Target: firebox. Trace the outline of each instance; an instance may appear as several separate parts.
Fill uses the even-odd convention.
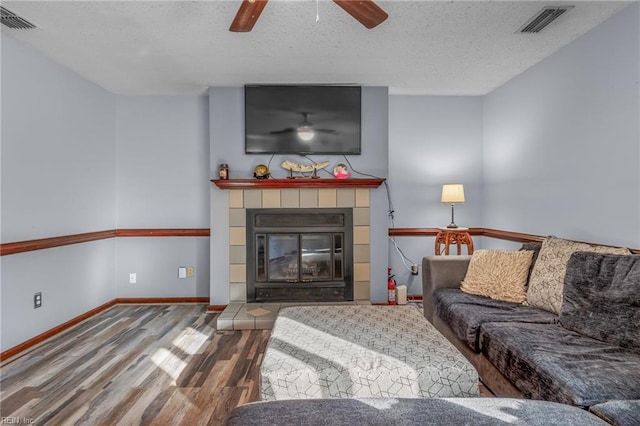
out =
[[[246,209],[247,251],[247,302],[256,302],[349,301],[353,300],[353,214],[351,208],[288,209],[284,208],[276,209]]]

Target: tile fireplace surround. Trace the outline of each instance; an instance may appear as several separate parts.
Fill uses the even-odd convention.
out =
[[[247,180],[229,181],[214,180],[213,183],[221,189],[228,189],[229,217],[229,306],[221,315],[223,329],[270,328],[269,324],[253,321],[254,326],[250,327],[245,318],[238,318],[237,325],[233,326],[233,318],[239,313],[247,310],[241,306],[247,301],[246,280],[246,208],[317,208],[320,214],[323,208],[353,208],[353,267],[354,289],[354,303],[370,303],[370,215],[369,190],[379,186],[383,179],[351,179],[340,181],[331,179],[301,180],[276,179],[259,182]],[[252,309],[260,308],[260,303],[250,304]]]

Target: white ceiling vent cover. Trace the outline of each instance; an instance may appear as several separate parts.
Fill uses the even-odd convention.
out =
[[[565,6],[546,6],[519,29],[516,33],[539,33],[554,21],[566,12],[573,8],[574,6],[567,5]]]
[[[0,18],[0,22],[7,27],[13,29],[33,29],[37,27],[25,19],[17,15],[4,7],[0,6],[0,10],[1,14]]]

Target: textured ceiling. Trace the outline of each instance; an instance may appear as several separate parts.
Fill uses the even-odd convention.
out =
[[[326,0],[271,0],[251,33],[232,33],[227,30],[241,1],[25,1],[2,1],[3,6],[17,13],[38,26],[37,30],[10,30],[3,26],[2,31],[33,46],[55,60],[113,93],[135,95],[204,93],[209,86],[239,86],[252,83],[349,83],[390,87],[390,94],[481,95],[489,92],[556,51],[626,6],[629,2],[607,1],[545,2],[531,1],[376,1],[390,17],[375,29],[367,30],[333,2]],[[514,33],[531,17],[548,4],[572,4],[576,6],[539,34],[527,35]],[[321,20],[316,24],[316,6]]]

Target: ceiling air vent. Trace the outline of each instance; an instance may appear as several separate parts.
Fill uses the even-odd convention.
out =
[[[0,22],[7,27],[13,29],[33,29],[37,27],[25,19],[17,15],[4,7],[0,6],[0,10],[1,14],[0,18]]]
[[[559,17],[574,7],[575,6],[547,6],[533,17],[516,32],[521,33],[539,33],[545,28]]]

